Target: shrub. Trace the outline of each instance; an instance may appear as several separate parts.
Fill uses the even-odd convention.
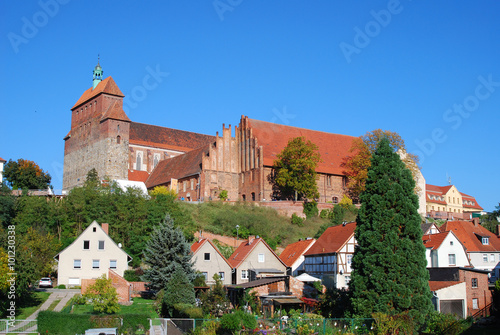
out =
[[[454,315],[450,314],[445,314],[434,311],[430,315],[428,320],[428,327],[427,332],[436,335],[457,335],[462,333],[468,326],[467,320],[457,320]]]
[[[56,287],[59,289],[66,289],[66,286],[63,284],[59,285]]]
[[[94,284],[89,286],[83,296],[85,298],[93,305],[94,312],[101,313],[106,313],[110,314],[118,312],[120,310],[120,306],[118,304],[118,295],[115,287],[113,287],[111,279],[106,279],[106,277],[103,273],[103,275],[97,279]]]
[[[38,315],[37,319],[38,331],[41,334],[61,335],[72,334],[83,334],[86,330],[94,327],[88,315],[82,315],[66,314],[50,311],[41,311]]]
[[[314,200],[310,202],[309,201],[305,201],[303,204],[303,212],[306,216],[306,218],[310,218],[317,217],[318,215],[318,211],[317,202]]]
[[[291,223],[300,227],[303,227],[304,225],[304,219],[298,216],[297,214],[293,213],[291,219]]]
[[[129,270],[125,270],[124,273],[124,279],[130,282],[137,282],[141,281],[141,278],[140,278],[143,274],[144,273],[142,269],[138,268],[139,269]]]
[[[226,190],[221,190],[219,195],[219,199],[222,201],[226,201],[228,197],[228,191]]]
[[[221,319],[220,326],[222,330],[234,334],[243,328],[248,329],[255,329],[257,325],[257,321],[254,315],[245,312],[241,310],[238,310],[233,313],[229,314],[225,314]]]
[[[122,317],[122,324],[119,328],[118,334],[135,334],[139,329],[144,331],[150,328],[149,319],[150,315],[146,314],[123,314]]]
[[[411,334],[415,334],[415,324],[414,322],[407,312],[405,312],[395,315],[390,315],[383,313],[374,313],[373,316],[375,320],[375,324],[373,332],[376,335]]]
[[[329,215],[329,210],[325,209],[324,209],[322,210],[321,210],[320,214],[320,218],[325,219],[327,219]]]

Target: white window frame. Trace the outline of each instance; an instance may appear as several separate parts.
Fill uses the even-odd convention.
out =
[[[81,259],[74,259],[74,262],[73,269],[78,269],[78,270],[82,268],[82,264]],[[77,263],[79,264],[77,267]]]
[[[100,269],[100,260],[93,259],[92,262],[92,269]],[[96,266],[97,263],[97,268]]]
[[[263,253],[259,253],[258,256],[258,262],[260,263],[264,263],[265,261],[265,254]]]
[[[210,261],[211,260],[211,256],[210,253],[204,253],[204,261]],[[207,260],[207,256],[208,254],[208,258]]]
[[[495,261],[495,254],[490,254],[490,262],[494,263]]]
[[[201,272],[201,273],[204,277],[205,278],[205,282],[208,281],[208,272]]]
[[[225,278],[225,273],[223,272],[218,272],[218,274],[220,278],[221,281],[222,279],[222,282]]]
[[[483,262],[486,263],[488,262],[488,254],[483,254]]]
[[[109,268],[112,269],[117,269],[117,260],[110,260]],[[113,265],[113,261],[114,263],[114,268]]]
[[[478,288],[478,278],[472,278],[471,281],[471,287],[474,288]]]
[[[489,245],[489,237],[482,237],[482,244],[485,245]]]
[[[348,264],[352,264],[352,259],[353,255],[351,254],[347,254],[346,257],[346,263]]]
[[[103,240],[99,240],[98,243],[98,250],[104,250],[105,248],[105,241]],[[101,246],[101,241],[102,243],[102,249]]]
[[[248,271],[246,270],[241,270],[241,279],[248,279]]]
[[[478,300],[477,298],[473,298],[472,301],[472,307],[474,310],[479,309]]]
[[[456,264],[456,255],[454,254],[448,254],[448,260],[449,266],[455,266]]]

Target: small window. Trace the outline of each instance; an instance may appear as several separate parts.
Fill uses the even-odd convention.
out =
[[[75,259],[74,262],[74,269],[81,269],[81,260],[79,259]]]
[[[247,274],[247,270],[241,270],[241,279],[246,279],[248,278]]]
[[[350,280],[350,276],[345,276],[345,283],[346,285],[349,284]]]
[[[488,261],[488,255],[487,254],[483,254],[483,262],[487,263]]]
[[[478,286],[478,279],[476,278],[472,278],[471,282],[472,286],[472,288],[477,288]]]
[[[472,301],[472,305],[473,309],[479,309],[478,303],[478,299],[477,298],[473,298]]]
[[[352,263],[352,259],[353,255],[352,254],[348,254],[347,257],[347,264],[351,264]]]
[[[105,242],[104,240],[99,240],[98,243],[98,249],[100,250],[104,250],[104,246]]]
[[[208,272],[203,272],[201,273],[204,278],[205,281],[209,280],[208,279]]]
[[[219,272],[218,274],[220,278],[220,280],[222,280],[223,281],[225,277],[225,273],[223,272]]]
[[[255,192],[253,192],[251,193],[252,201],[254,201],[256,200]]]
[[[495,262],[495,254],[490,254],[490,262],[493,262],[491,263]]]
[[[136,170],[140,171],[142,168],[142,161],[141,156],[138,152],[137,154],[136,161]]]
[[[117,136],[116,140],[117,144],[120,144],[121,142],[121,136]]]
[[[453,266],[456,265],[456,259],[455,254],[449,254],[448,256],[449,262],[449,266]]]
[[[190,182],[191,185],[190,186],[191,190],[194,190],[194,179],[191,179]]]
[[[93,260],[92,264],[92,268],[95,269],[99,269],[100,267],[100,260]]]
[[[204,260],[206,261],[210,261],[210,253],[204,253]]]
[[[453,246],[453,241],[450,241],[450,245]]]
[[[90,248],[90,241],[88,240],[84,240],[83,247],[84,250],[89,250]]]
[[[482,237],[482,244],[485,245],[489,245],[489,238],[487,237]]]
[[[337,204],[338,202],[338,197],[332,197],[332,203]]]
[[[110,269],[116,269],[117,267],[117,260],[110,260]]]
[[[93,232],[96,232],[96,227],[93,227]]]
[[[154,158],[154,162],[153,167],[156,167],[159,162],[159,155],[157,155],[155,154]]]
[[[258,262],[261,263],[265,262],[265,255],[263,254],[258,254]]]

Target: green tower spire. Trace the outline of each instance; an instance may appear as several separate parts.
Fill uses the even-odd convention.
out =
[[[103,77],[103,72],[102,68],[99,63],[100,58],[98,55],[98,63],[95,67],[93,71],[93,89],[102,81]]]

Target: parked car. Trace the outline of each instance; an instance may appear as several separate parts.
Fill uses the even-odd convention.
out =
[[[39,282],[39,288],[46,287],[52,288],[53,286],[51,278],[47,277],[43,277],[45,278],[41,278]]]

